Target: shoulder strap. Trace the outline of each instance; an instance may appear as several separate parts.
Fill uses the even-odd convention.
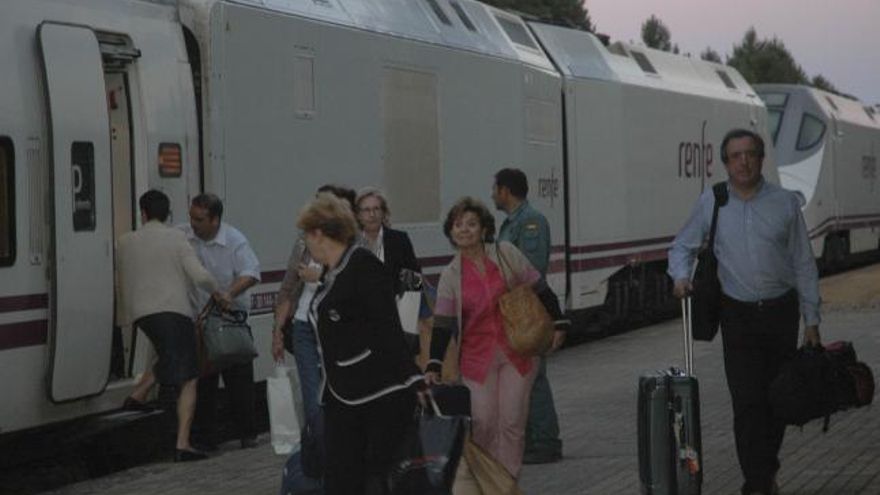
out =
[[[714,242],[717,226],[717,221],[719,208],[727,204],[728,200],[728,191],[726,182],[720,182],[713,185],[714,204],[708,247],[710,251],[714,248]]]
[[[498,260],[498,264],[501,271],[502,276],[508,289],[510,289],[510,283],[508,283],[508,279],[505,275],[504,270],[504,264],[508,265],[508,268],[511,273],[511,278],[513,275],[513,269],[507,261],[505,256],[504,256],[500,247],[500,242],[496,242],[495,245],[496,252],[496,256]]]

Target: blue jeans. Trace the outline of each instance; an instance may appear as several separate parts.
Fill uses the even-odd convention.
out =
[[[321,372],[317,338],[310,322],[299,320],[294,320],[292,331],[293,353],[296,363],[302,395],[305,418],[310,418],[319,411],[318,390],[321,377]]]
[[[283,470],[281,488],[279,495],[321,495],[323,492],[322,481],[307,477],[302,471],[301,454],[300,450],[295,450],[288,459]]]

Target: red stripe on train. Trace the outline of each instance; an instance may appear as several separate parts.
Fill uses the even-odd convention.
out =
[[[22,311],[36,309],[43,309],[48,308],[48,294],[35,294],[12,296],[0,298],[0,313]]]
[[[39,320],[22,322],[0,325],[0,350],[10,349],[30,346],[43,345],[47,342],[48,324],[48,320]]]

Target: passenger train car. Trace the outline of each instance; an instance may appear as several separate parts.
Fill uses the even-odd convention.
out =
[[[5,377],[0,394],[11,407],[0,408],[0,435],[116,409],[151,359],[144,338],[131,328],[115,328],[114,241],[139,225],[136,198],[149,188],[160,188],[172,197],[173,223],[185,222],[189,199],[202,190],[218,193],[226,204],[224,219],[247,234],[262,263],[262,282],[252,290],[251,322],[261,355],[256,364],[258,380],[270,373],[271,308],[293,240],[295,214],[323,183],[380,186],[390,196],[393,225],[409,232],[428,277],[436,277],[453,252],[440,227],[447,208],[463,194],[489,200],[493,172],[507,166],[522,168],[530,178],[530,201],[548,217],[553,234],[552,267],[548,279],[572,315],[597,307],[617,317],[662,306],[668,293],[664,251],[702,189],[724,177],[716,146],[731,127],[748,127],[766,135],[766,108],[749,85],[730,67],[620,43],[605,47],[593,34],[532,22],[471,0],[7,0],[0,21],[0,221],[0,367]],[[765,171],[770,180],[779,181],[771,158]]]
[[[762,84],[755,87],[768,107],[769,121],[768,126],[773,138],[781,184],[788,189],[799,192],[804,202],[803,210],[815,253],[826,267],[840,266],[852,255],[876,251],[880,245],[880,185],[876,184],[878,177],[878,156],[880,152],[880,115],[856,100],[805,86]]]

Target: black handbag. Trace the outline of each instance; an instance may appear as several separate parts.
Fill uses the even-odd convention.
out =
[[[471,408],[470,391],[467,386],[463,385],[439,384],[435,384],[430,387],[431,394],[439,409],[444,415],[451,416],[458,416],[471,417]]]
[[[209,303],[209,307],[204,316],[202,337],[207,360],[215,369],[221,370],[232,365],[250,363],[258,354],[253,341],[250,326],[246,323],[247,313],[243,311],[223,311],[214,304]]]
[[[390,495],[450,495],[458,464],[462,454],[468,417],[460,416],[450,416],[442,415],[434,399],[430,398],[433,414],[423,411],[407,431],[406,435],[394,458],[388,477],[388,487]]]
[[[718,267],[718,261],[713,251],[719,209],[728,203],[727,183],[721,182],[712,186],[715,199],[708,243],[698,254],[696,266],[692,280],[692,330],[694,340],[711,341],[718,332],[720,321],[721,297],[722,293],[717,273]]]

